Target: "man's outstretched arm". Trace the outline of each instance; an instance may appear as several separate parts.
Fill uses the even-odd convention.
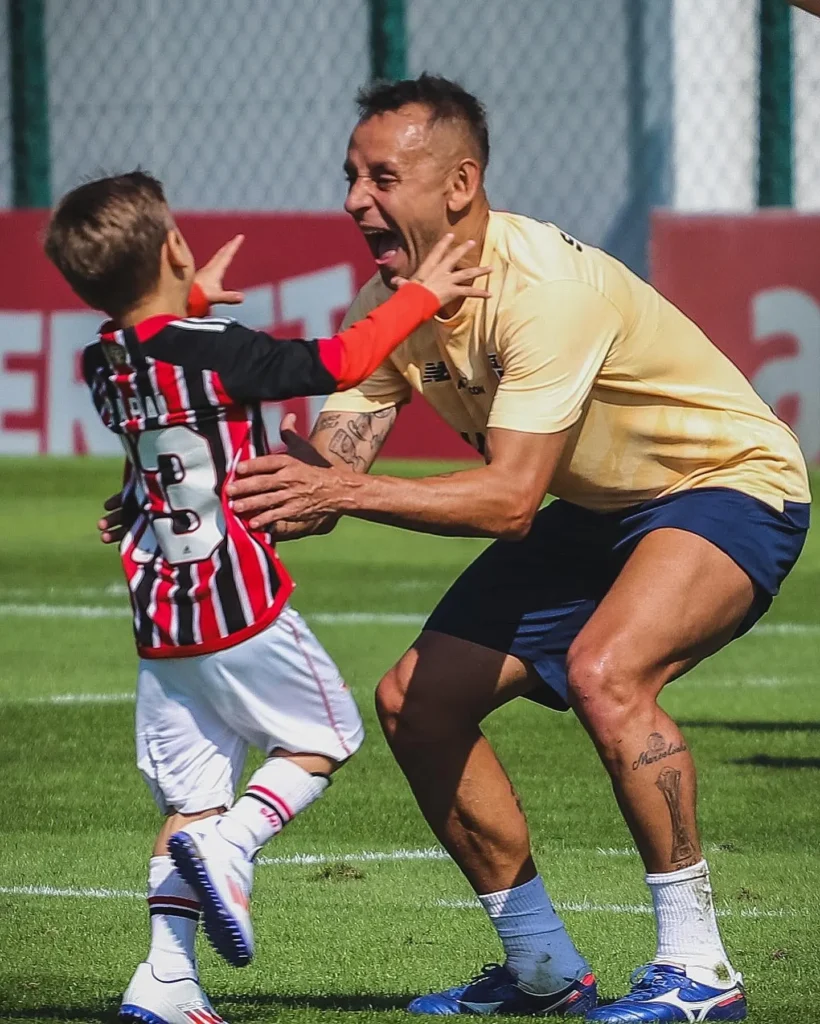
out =
[[[250,518],[252,526],[327,516],[349,515],[417,531],[446,535],[502,537],[513,540],[525,536],[546,493],[566,443],[567,431],[554,434],[536,434],[496,428],[488,432],[489,463],[485,466],[454,473],[418,479],[360,475],[332,468],[313,467],[287,456],[272,456],[254,462],[255,476],[242,479],[243,466],[230,490],[237,512]]]

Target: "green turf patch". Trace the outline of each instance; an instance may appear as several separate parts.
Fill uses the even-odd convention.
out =
[[[0,1018],[15,1021],[113,1022],[121,992],[146,949],[147,915],[142,900],[147,858],[159,818],[134,767],[132,688],[136,666],[118,561],[95,537],[100,500],[118,485],[116,460],[0,461],[0,494],[5,514],[0,546],[0,769],[6,788],[0,848]],[[408,1020],[401,1009],[412,995],[467,978],[501,949],[457,869],[437,849],[379,733],[371,701],[375,682],[417,634],[417,625],[460,570],[486,542],[423,537],[351,520],[329,536],[283,545],[282,555],[299,582],[295,600],[339,663],[360,701],[369,734],[363,750],[320,802],[266,848],[253,898],[259,955],[248,969],[232,972],[201,943],[201,975],[217,1007],[229,1021],[319,1024]],[[727,944],[750,989],[752,1020],[764,1024],[816,1022],[816,951],[820,909],[817,851],[820,847],[820,535],[812,534],[800,563],[761,629],[729,647],[667,690],[663,703],[682,725],[700,768],[700,818]],[[575,720],[518,700],[490,717],[487,730],[522,795],[540,867],[572,933],[599,973],[604,994],[623,992],[630,970],[653,953],[653,926],[640,864],[594,752]]]

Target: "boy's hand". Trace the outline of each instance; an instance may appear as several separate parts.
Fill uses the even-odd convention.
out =
[[[488,275],[491,271],[491,267],[466,267],[458,269],[457,265],[475,245],[474,240],[469,240],[453,248],[453,235],[449,233],[438,241],[411,280],[421,284],[438,297],[442,307],[456,300],[468,297],[489,298],[490,292],[474,285],[474,279]],[[407,279],[393,278],[393,285],[398,288],[408,283]]]
[[[108,514],[97,522],[97,528],[100,533],[100,539],[105,544],[119,543],[127,531],[126,527],[123,521],[122,492],[118,492],[107,499],[103,506]]]
[[[237,234],[234,238],[221,247],[208,262],[197,272],[194,280],[201,288],[210,304],[222,303],[227,304],[238,304],[244,300],[244,295],[241,291],[224,290],[222,281],[236,253],[244,240],[244,234]]]

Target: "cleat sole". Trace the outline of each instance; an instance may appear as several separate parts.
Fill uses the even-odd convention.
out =
[[[176,868],[182,877],[196,892],[202,904],[203,926],[209,942],[220,956],[233,966],[240,968],[248,965],[253,955],[233,917],[225,907],[209,877],[204,860],[200,857],[195,843],[186,835],[175,834],[168,841],[169,853]]]
[[[132,1004],[122,1004],[118,1013],[118,1020],[122,1022],[131,1022],[131,1024],[167,1024],[167,1021],[163,1018],[142,1007]]]

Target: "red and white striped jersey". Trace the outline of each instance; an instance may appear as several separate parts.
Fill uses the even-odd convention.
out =
[[[302,395],[325,394],[354,385],[370,374],[398,343],[437,311],[438,301],[426,288],[408,285],[366,319],[331,339],[283,341],[223,318],[180,319],[160,315],[123,330],[104,324],[96,341],[84,350],[83,370],[96,407],[105,425],[122,438],[128,461],[123,503],[128,531],[119,547],[132,603],[137,648],[143,657],[178,657],[208,653],[236,644],[266,627],[278,614],[294,587],[266,530],[252,530],[231,508],[225,492],[239,462],[268,452],[259,402]]]

